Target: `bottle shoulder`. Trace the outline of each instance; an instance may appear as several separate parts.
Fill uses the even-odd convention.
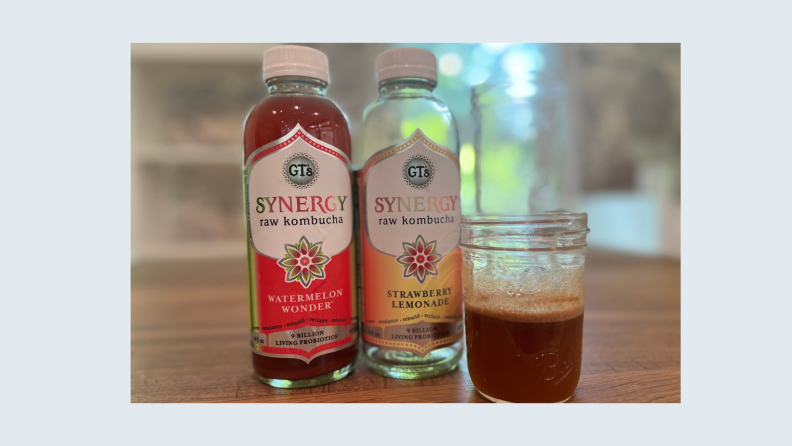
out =
[[[379,99],[368,106],[365,110],[363,116],[364,135],[362,144],[353,148],[353,168],[360,169],[366,163],[369,158],[383,149],[402,142],[410,137],[416,130],[420,130],[428,138],[437,144],[446,148],[453,153],[459,153],[458,132],[455,120],[446,104],[434,97],[422,97],[418,98]]]
[[[384,115],[404,114],[406,111],[408,114],[417,113],[427,113],[427,112],[450,115],[450,111],[447,105],[438,98],[421,96],[422,97],[408,97],[380,98],[368,105],[364,111],[363,116],[364,121],[371,118],[375,118]]]
[[[261,100],[251,111],[245,121],[244,132],[245,150],[248,152],[273,141],[287,134],[294,128],[299,125],[313,136],[339,149],[349,155],[351,151],[351,139],[347,119],[338,106],[331,100],[323,96],[300,94],[278,94],[268,96]]]
[[[320,96],[300,94],[279,94],[275,95],[270,95],[264,98],[255,105],[247,118],[258,117],[263,114],[267,118],[279,115],[302,115],[317,116],[325,114],[343,114],[337,104],[330,99],[324,96]]]

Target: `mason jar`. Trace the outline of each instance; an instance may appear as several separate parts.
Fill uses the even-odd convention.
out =
[[[564,212],[550,212],[517,217],[484,216],[464,217],[461,224],[461,245],[463,253],[463,287],[465,310],[466,343],[469,373],[475,387],[485,397],[496,402],[565,402],[572,396],[577,386],[581,371],[584,303],[583,276],[586,251],[587,215]]]

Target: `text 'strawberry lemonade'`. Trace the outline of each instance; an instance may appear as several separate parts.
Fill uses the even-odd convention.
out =
[[[292,388],[319,385],[343,378],[350,372],[357,355],[358,326],[355,273],[354,209],[350,159],[350,136],[346,119],[337,106],[324,96],[328,81],[327,57],[317,50],[296,46],[283,46],[269,50],[264,57],[264,76],[270,94],[252,110],[246,122],[244,133],[245,165],[245,201],[247,217],[250,301],[251,343],[254,370],[263,381],[273,386]]]
[[[353,151],[353,165],[358,175],[361,228],[361,286],[363,298],[363,337],[367,363],[372,370],[386,376],[407,379],[427,378],[449,372],[455,368],[461,356],[463,328],[460,235],[460,179],[458,157],[458,137],[455,122],[446,105],[433,95],[437,80],[436,59],[429,51],[413,48],[387,50],[376,59],[380,98],[368,107],[364,114],[365,135],[364,146]]]

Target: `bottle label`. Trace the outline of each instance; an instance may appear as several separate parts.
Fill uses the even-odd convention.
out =
[[[338,149],[311,136],[298,125],[285,136],[256,150],[246,161],[244,172],[249,254],[251,345],[254,352],[263,356],[299,359],[307,363],[318,356],[352,346],[358,337],[355,273],[354,225],[351,166],[348,157]]]
[[[435,349],[447,346],[461,338],[463,331],[461,268],[461,251],[458,245],[460,233],[460,179],[458,158],[452,153],[429,139],[418,129],[407,141],[374,154],[357,174],[361,195],[363,322],[363,337],[366,341],[388,349],[412,352],[423,356]]]

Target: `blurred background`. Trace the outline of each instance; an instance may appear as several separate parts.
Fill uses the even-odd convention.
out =
[[[460,128],[463,214],[481,212],[476,196],[521,197],[527,186],[507,170],[516,163],[530,163],[535,169],[557,171],[561,207],[589,214],[590,246],[603,249],[679,259],[680,255],[680,44],[304,44],[322,50],[329,58],[331,80],[327,95],[343,109],[350,123],[354,145],[361,142],[363,108],[378,97],[374,68],[375,57],[387,48],[415,45],[432,51],[438,59],[439,77],[436,95],[448,104]],[[243,162],[242,127],[249,110],[267,94],[261,70],[263,52],[276,44],[131,44],[132,149],[132,263],[189,260],[243,259],[246,253],[241,168]],[[552,110],[551,132],[562,132],[562,140],[554,139],[554,153],[563,155],[551,161],[520,158],[526,150],[489,136],[509,133],[509,129],[524,129],[522,138],[541,146],[548,123],[544,111]],[[477,87],[479,106],[470,107],[473,86],[508,82],[500,107],[488,107],[488,90]],[[513,112],[529,102],[535,112]]]

